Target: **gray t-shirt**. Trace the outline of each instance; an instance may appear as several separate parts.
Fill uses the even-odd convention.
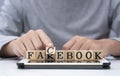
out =
[[[61,48],[63,44],[74,36],[77,35],[83,36],[95,39],[99,39],[108,38],[115,39],[119,41],[120,41],[120,0],[5,0],[4,4],[0,13],[0,48],[5,44],[10,41],[17,38],[31,29],[37,30],[35,29],[41,29],[45,31],[52,40],[57,48],[57,49],[61,49]]]

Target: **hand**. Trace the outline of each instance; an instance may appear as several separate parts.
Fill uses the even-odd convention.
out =
[[[40,30],[35,30],[37,31],[30,30],[30,31],[23,35],[17,39],[10,42],[6,45],[3,47],[4,51],[6,50],[9,55],[14,56],[12,55],[17,55],[19,57],[24,56],[25,58],[26,51],[29,50],[34,50],[45,49],[45,47],[53,47],[54,46],[51,40],[44,31]]]
[[[110,54],[111,55],[120,56],[120,42],[115,40],[110,39],[106,39],[96,40],[84,37],[78,36],[77,36],[73,37],[73,38],[63,45],[63,49],[66,50],[104,50],[105,55],[109,55]]]

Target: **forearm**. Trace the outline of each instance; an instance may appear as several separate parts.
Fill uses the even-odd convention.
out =
[[[16,56],[12,49],[8,47],[10,46],[8,46],[9,42],[8,44],[4,45],[1,50],[0,53],[0,57],[6,58],[9,57],[15,57]]]
[[[120,42],[116,40],[110,39],[103,39],[100,41],[102,41],[106,44],[102,46],[104,47],[102,48],[105,48],[105,50],[107,53],[108,54],[114,56],[120,56]]]
[[[120,56],[120,42],[115,40],[113,40],[114,42],[113,43],[113,47],[111,46],[110,54],[114,56]]]
[[[6,45],[5,44],[11,41],[12,40],[16,39],[16,38],[22,34],[23,26],[21,19],[22,15],[22,12],[19,12],[22,10],[21,5],[21,1],[19,0],[13,0],[15,1],[11,0],[4,0],[4,4],[2,10],[1,8],[0,19],[0,56],[5,57],[9,57],[14,56],[14,52],[10,49],[6,48]],[[4,44],[5,46],[3,47]]]
[[[0,57],[12,57],[12,56],[15,56],[15,55],[13,51],[12,48],[9,48],[10,47],[9,44],[10,44],[10,42],[12,42],[13,40],[17,39],[18,37],[15,36],[4,36],[4,35],[0,35],[1,40],[0,40]],[[9,46],[9,47],[8,46]]]

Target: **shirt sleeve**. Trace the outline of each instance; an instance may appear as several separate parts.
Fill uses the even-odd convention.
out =
[[[5,0],[3,6],[1,7],[0,16],[0,51],[3,46],[4,45],[10,41],[15,39],[19,37],[21,34],[23,30],[22,15],[22,10],[20,0]]]
[[[111,15],[110,20],[111,22],[110,23],[111,27],[110,25],[110,32],[109,36],[112,40],[113,39],[120,41],[120,0],[111,0],[112,2],[111,1],[110,13],[110,17]]]

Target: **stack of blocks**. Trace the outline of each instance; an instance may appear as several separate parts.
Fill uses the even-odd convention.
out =
[[[56,50],[54,46],[53,48],[47,47],[46,50],[30,50],[26,52],[26,58],[31,61],[44,62],[74,62],[89,61],[97,61],[103,59],[104,54],[103,51],[104,50]]]

